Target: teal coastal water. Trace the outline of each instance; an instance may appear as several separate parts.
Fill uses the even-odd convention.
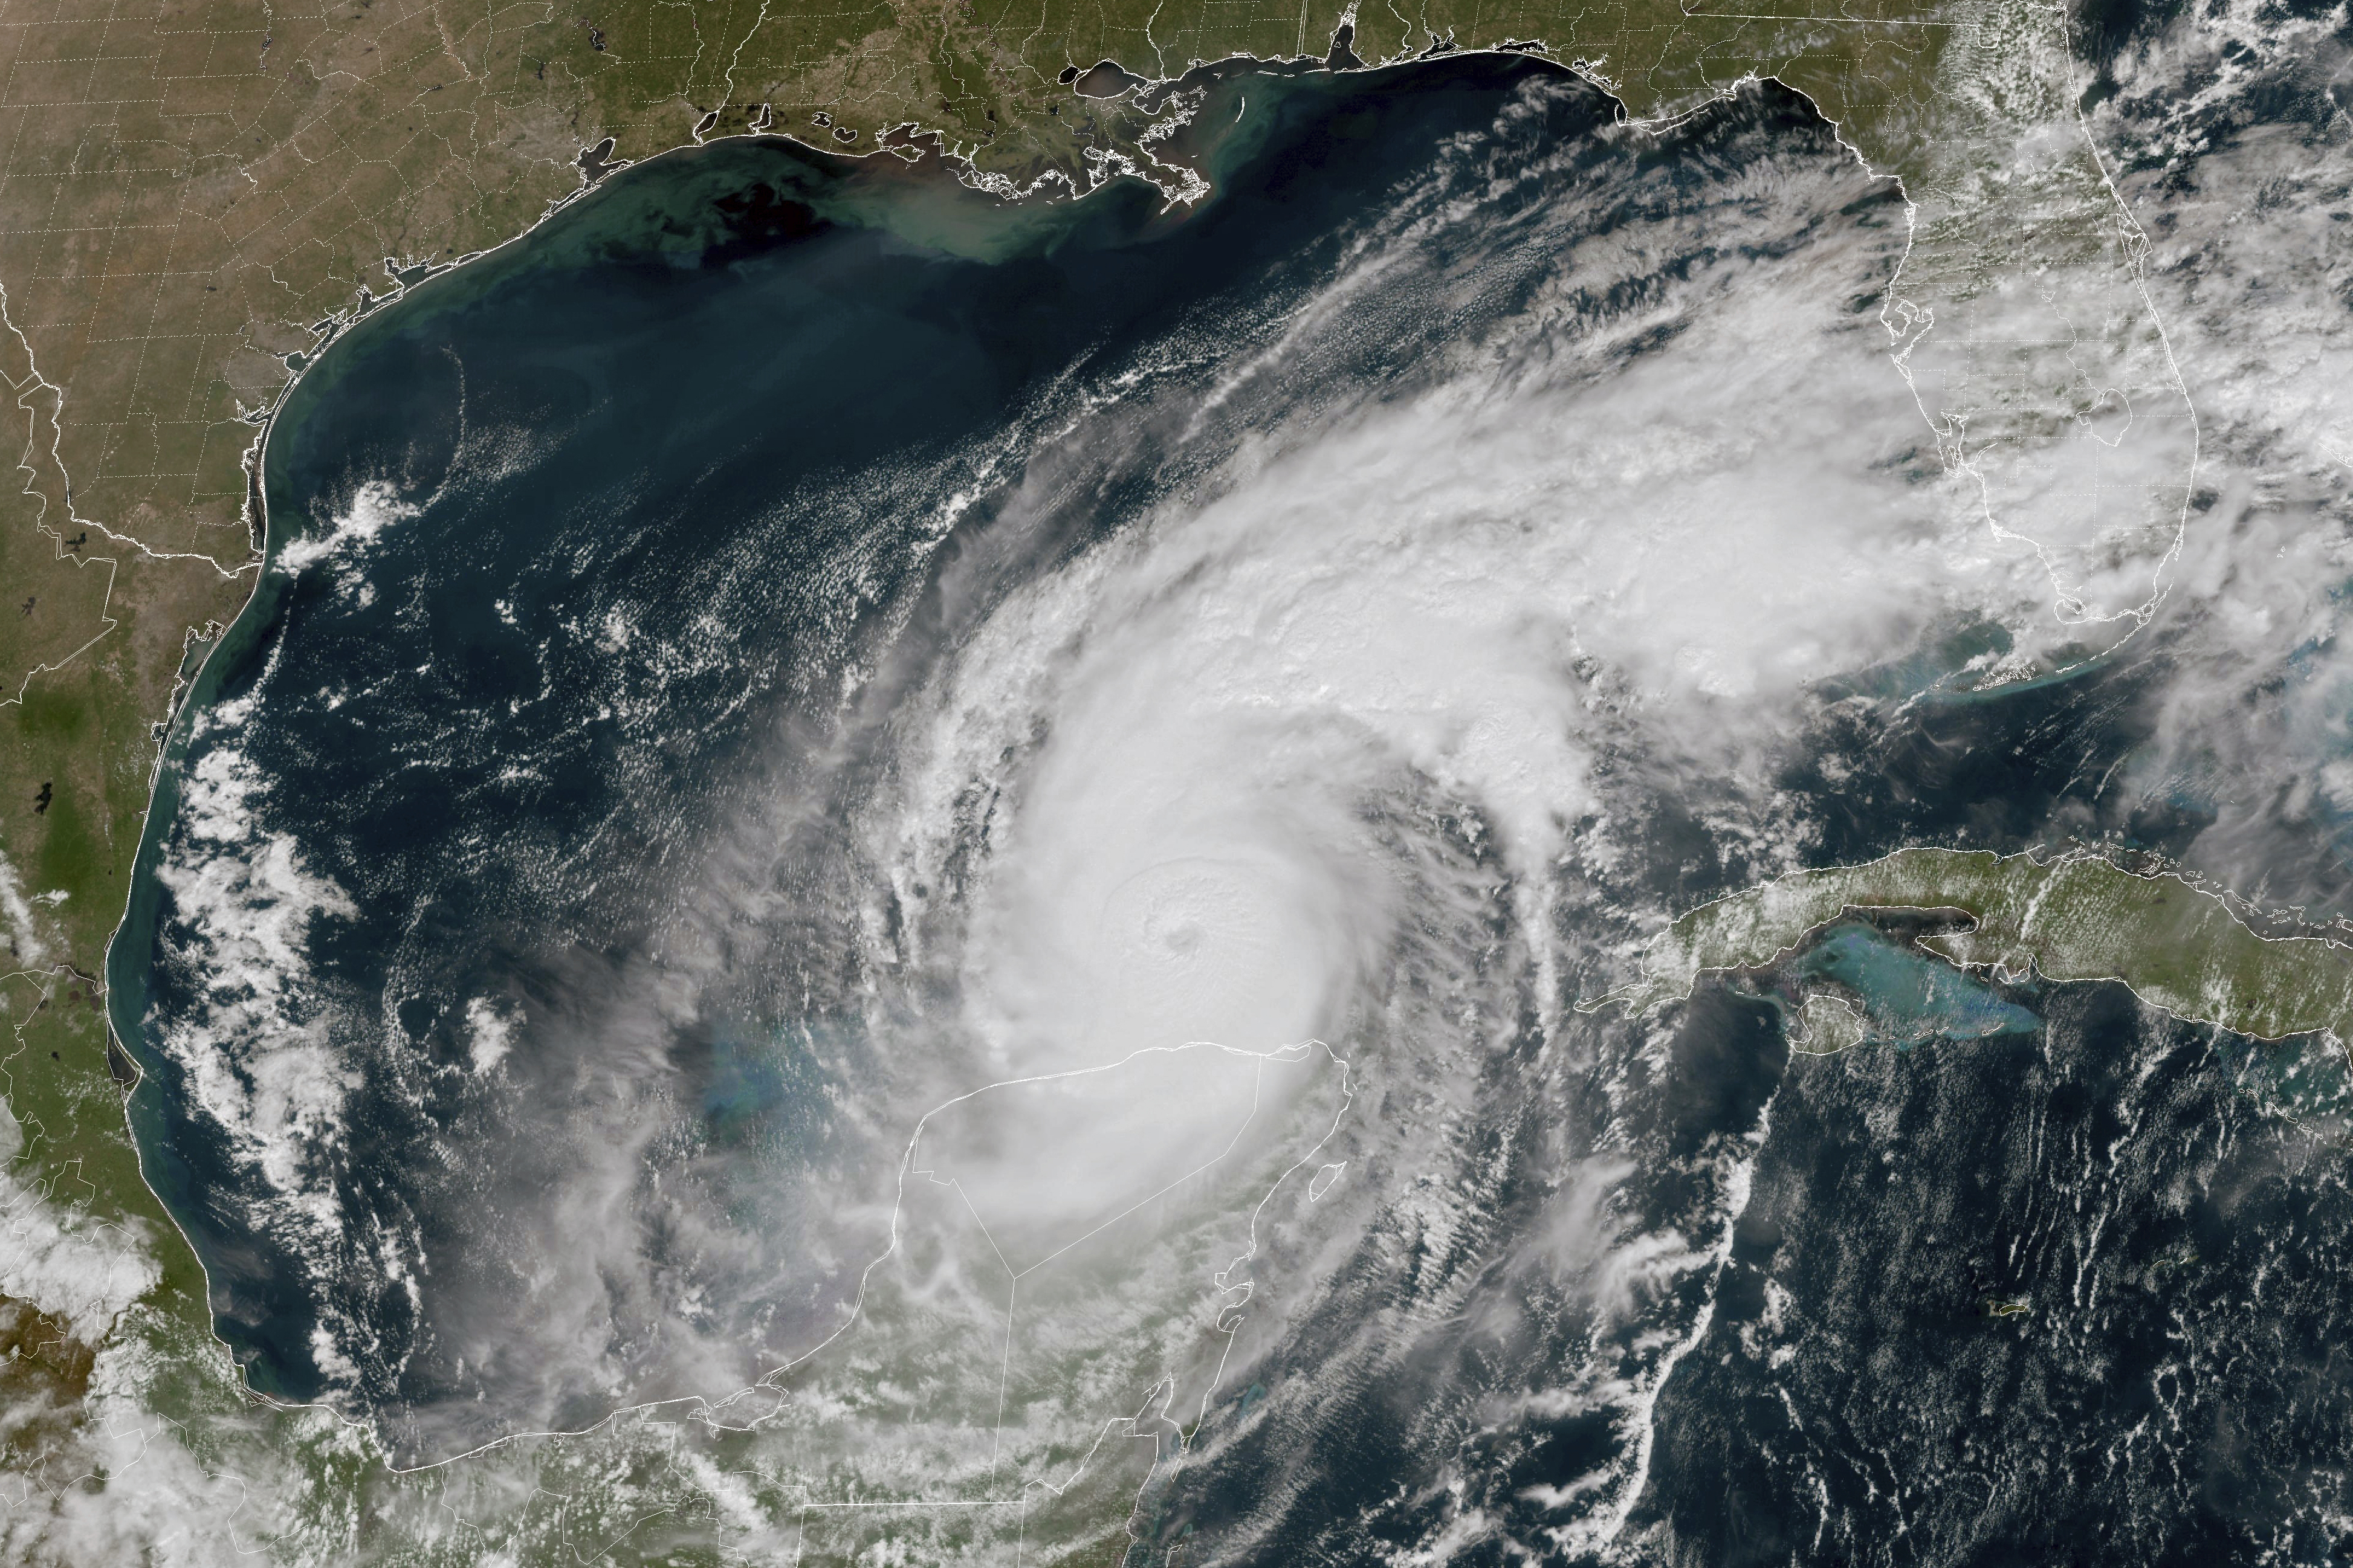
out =
[[[1903,1049],[1933,1039],[1964,1040],[2036,1032],[2042,1025],[2034,1013],[2002,997],[1990,986],[1945,961],[1915,950],[1862,923],[1846,923],[1832,929],[1795,963],[1795,973],[1802,978],[1831,981],[1860,997],[1873,1035]]]

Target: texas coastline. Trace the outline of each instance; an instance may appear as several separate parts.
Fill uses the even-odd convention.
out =
[[[197,668],[166,731],[122,922],[108,950],[109,1024],[139,1073],[125,1107],[145,1178],[215,1280],[218,1239],[188,1219],[206,1211],[212,1180],[174,1139],[166,1087],[174,1069],[145,1032],[162,900],[156,868],[180,813],[189,744],[230,683],[265,659],[297,577],[283,567],[289,548],[316,533],[322,498],[336,489],[304,468],[318,411],[353,391],[375,353],[507,290],[526,291],[614,262],[672,270],[719,266],[829,229],[870,230],[916,252],[989,266],[1076,248],[1148,247],[1212,210],[1284,113],[1334,119],[1385,96],[1451,84],[1497,92],[1527,77],[1571,79],[1624,111],[1581,74],[1522,53],[1461,53],[1367,70],[1332,71],[1314,62],[1225,61],[1146,90],[1202,92],[1181,150],[1212,175],[1207,200],[1187,206],[1144,177],[1112,178],[1080,200],[1009,202],[969,187],[944,157],[840,153],[776,135],[741,136],[671,150],[605,174],[509,242],[408,284],[361,313],[305,362],[262,432],[256,491],[265,556],[246,605]],[[273,1352],[223,1331],[217,1291],[211,1294],[214,1335],[233,1350],[248,1387],[272,1401],[308,1405],[311,1392],[277,1377]],[[878,423],[904,416],[901,407],[870,402],[866,417]]]
[[[776,133],[733,136],[672,148],[596,174],[522,234],[372,299],[330,330],[302,363],[267,419],[257,445],[252,500],[263,552],[247,603],[189,676],[164,729],[123,916],[107,950],[108,1023],[135,1073],[124,1109],[145,1182],[194,1248],[206,1276],[213,1336],[230,1351],[245,1387],[268,1401],[294,1407],[319,1402],[274,1375],[270,1351],[223,1331],[217,1252],[194,1217],[210,1207],[211,1178],[171,1136],[173,1067],[146,1034],[162,896],[156,868],[181,814],[188,746],[231,682],[264,660],[296,579],[281,564],[290,547],[316,533],[318,487],[301,482],[306,422],[349,386],[380,346],[498,294],[625,258],[669,268],[711,266],[713,254],[792,242],[797,225],[882,231],[892,244],[983,265],[1057,252],[1071,243],[1146,247],[1216,207],[1281,120],[1334,119],[1395,94],[1451,88],[1496,95],[1530,78],[1574,81],[1624,122],[1624,107],[1587,74],[1521,50],[1455,51],[1380,67],[1230,58],[1139,89],[1164,100],[1198,91],[1200,99],[1173,145],[1208,177],[1208,196],[1185,206],[1166,187],[1131,172],[1073,198],[1050,189],[1009,201],[973,187],[935,147],[913,159],[889,148],[851,155]],[[752,212],[752,238],[717,204],[770,184],[787,187],[806,216]],[[1778,84],[1746,84],[1746,90],[1782,93],[1808,116],[1812,105]]]

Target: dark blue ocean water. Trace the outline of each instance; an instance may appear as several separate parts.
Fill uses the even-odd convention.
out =
[[[924,167],[738,140],[627,171],[521,242],[425,285],[352,329],[306,374],[271,426],[263,475],[272,565],[197,679],[171,736],[128,920],[109,958],[114,1025],[146,1072],[131,1108],[149,1175],[210,1270],[217,1324],[257,1388],[374,1415],[407,1456],[441,1454],[513,1429],[586,1422],[631,1399],[730,1390],[839,1319],[889,1180],[919,1068],[869,1037],[870,952],[907,934],[862,925],[852,808],[890,782],[899,702],[1005,598],[1174,497],[1203,499],[1273,413],[1379,405],[1423,385],[1489,320],[1588,285],[1560,258],[1659,218],[1772,211],[1791,181],[1831,192],[1806,232],[1901,236],[1902,212],[1800,101],[1756,90],[1660,139],[1612,137],[1613,104],[1536,63],[1478,57],[1369,74],[1209,72],[1188,144],[1218,194],[1188,209],[1127,181],[1073,205],[1005,206]],[[1539,1053],[1529,997],[1503,979],[1501,1042],[1456,1084],[1366,1092],[1366,1147],[1454,1093],[1444,1167],[1360,1159],[1346,1179],[1392,1198],[1218,1414],[1248,1434],[1152,1505],[1155,1532],[1254,1531],[1262,1562],[1360,1561],[1426,1548],[1475,1510],[1490,1562],[1557,1550],[1558,1489],[1625,1465],[1649,1426],[1621,1402],[1666,1345],[1705,1329],[1658,1404],[1657,1456],[1632,1518],[1681,1562],[1907,1560],[1910,1521],[1932,1520],[1939,1561],[2157,1561],[2256,1539],[2222,1495],[2247,1474],[2283,1489],[2349,1406],[2325,1374],[2342,1291],[2342,1160],[2235,1082],[2242,1058],[2138,1013],[2113,986],[2000,995],[1910,952],[1852,932],[1803,961],[1878,1001],[1885,1033],[1933,1043],[1791,1064],[1773,1008],[1714,988],[1663,1029],[1577,1019]],[[1768,781],[1811,857],[1843,862],[1917,840],[2015,848],[2081,827],[2173,846],[2198,824],[2110,791],[2163,672],[2137,652],[1999,695],[1940,692],[1994,634],[1972,623],[1827,691]],[[1686,907],[1757,873],[1707,799],[1606,751],[1624,862],[1564,868],[1559,941],[1571,966],[1629,944],[1622,908]],[[1594,1170],[1617,1173],[1606,1220],[1677,1253],[1731,1232],[1725,1268],[1625,1287],[1609,1317],[1557,1282],[1558,1194]],[[1475,224],[1419,208],[1413,268],[1357,293],[1272,386],[1246,374],[1444,156]],[[1591,288],[1582,320],[1638,313],[1715,258],[1713,230],[1695,219]],[[1604,379],[1673,341],[1674,322],[1595,356],[1555,339],[1517,346],[1529,366]],[[1464,973],[1493,983],[1514,934],[1476,931]],[[1485,852],[1461,821],[1398,818],[1384,827]],[[2126,1435],[2182,1410],[2205,1426],[2169,1449]],[[1418,1219],[1445,1192],[1469,1193],[1454,1231]],[[2286,1283],[2260,1304],[2241,1287],[2276,1265]],[[2245,1418],[2250,1396],[2306,1415]]]
[[[845,672],[859,671],[866,711],[887,711],[896,657],[935,646],[1023,572],[1054,562],[1185,479],[1200,449],[1159,459],[1150,422],[1086,419],[1090,384],[1183,384],[1273,333],[1385,204],[1389,187],[1544,80],[1523,132],[1531,145],[1570,146],[1616,116],[1607,99],[1525,61],[1483,57],[1371,76],[1212,72],[1192,140],[1218,193],[1194,209],[1125,180],[1076,204],[1009,206],[959,187],[938,167],[837,160],[781,141],[735,141],[628,171],[519,243],[427,283],[344,334],[303,377],[271,426],[264,473],[272,566],[194,687],[163,775],[132,914],[111,956],[118,1026],[148,1072],[133,1110],[153,1175],[210,1268],[220,1330],[268,1392],[398,1405],[539,1383],[547,1369],[468,1332],[528,1294],[559,1193],[596,1149],[650,1139],[649,1162],[691,1142],[715,1206],[784,1249],[808,1215],[786,1181],[737,1192],[712,1149],[755,1147],[823,1187],[874,1174],[828,1166],[828,1099],[878,1065],[828,1005],[852,967],[823,899],[835,797],[859,780],[831,755]],[[717,921],[759,964],[668,947],[714,829],[807,791],[775,876],[818,895],[797,913],[744,910]],[[1021,456],[1045,427],[1075,428],[1073,468],[1029,479],[1080,488],[987,575],[961,552],[1024,479]],[[1464,322],[1374,300],[1340,369],[1357,384],[1404,384]],[[643,1004],[649,964],[712,970],[690,1026]],[[632,1079],[649,1058],[685,1087],[651,1111],[621,1091],[600,1111],[598,1072]],[[817,1321],[844,1286],[834,1276],[797,1282],[782,1310]],[[651,1306],[620,1301],[596,1333],[658,1336]],[[1731,127],[1753,140],[1805,117],[1777,100]],[[500,1089],[483,1088],[482,1041],[515,1019]],[[544,1412],[555,1420],[594,1414],[610,1395],[584,1386]],[[1703,190],[1708,168],[1652,160],[1672,188]],[[620,1063],[551,1044],[597,1035]]]

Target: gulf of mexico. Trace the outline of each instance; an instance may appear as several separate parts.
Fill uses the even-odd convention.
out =
[[[1486,57],[1350,78],[1230,69],[1207,77],[1197,142],[1219,194],[1189,210],[1130,180],[1074,204],[1005,205],[957,186],[938,165],[838,160],[781,141],[733,141],[629,169],[521,241],[419,287],[345,332],[303,376],[272,422],[263,471],[270,561],[248,607],[203,668],[169,739],[127,921],[110,956],[116,1026],[146,1071],[132,1109],[150,1176],[206,1262],[217,1325],[264,1391],[376,1414],[424,1451],[694,1384],[665,1340],[666,1306],[607,1282],[589,1319],[562,1326],[581,1356],[517,1352],[502,1330],[564,1266],[565,1227],[643,1224],[638,1184],[688,1147],[712,1213],[754,1236],[727,1286],[747,1352],[827,1319],[848,1287],[818,1211],[883,1177],[834,1125],[843,1089],[889,1078],[837,1005],[852,964],[820,913],[781,933],[755,909],[689,921],[719,826],[786,800],[808,843],[780,847],[781,878],[821,882],[826,837],[859,773],[823,759],[845,690],[887,708],[896,665],[919,665],[965,613],[1187,479],[1149,466],[1027,542],[987,581],[960,569],[959,539],[991,524],[1039,426],[1072,420],[1076,380],[1175,381],[1282,321],[1286,303],[1328,274],[1339,239],[1444,140],[1482,130],[1544,66]],[[1556,104],[1558,136],[1607,122],[1610,106],[1588,89]],[[683,1229],[653,1247],[711,1250]]]

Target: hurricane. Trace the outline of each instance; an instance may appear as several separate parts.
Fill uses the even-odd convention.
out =
[[[2173,1496],[2126,1409],[2077,1404],[2084,1367],[2173,1353],[2176,1405],[2232,1400],[2240,1320],[2191,1313],[2172,1342],[2118,1306],[2169,1239],[2102,1250],[2103,1192],[2233,1188],[2316,1249],[2347,1196],[2237,1085],[2251,1068],[2105,991],[1997,974],[1951,982],[1968,1070],[1932,1079],[1929,1046],[1809,1058],[1790,1047],[1790,998],[1727,982],[1662,1012],[1611,1004],[1668,918],[1759,880],[1936,837],[2010,854],[2080,828],[2248,868],[2340,805],[2341,759],[2293,803],[2271,784],[2342,751],[2342,671],[2308,554],[2346,503],[2343,460],[2317,453],[2283,489],[2279,436],[2231,399],[2223,361],[2203,334],[2229,247],[2258,239],[2181,204],[2156,244],[2209,247],[2206,275],[2052,271],[2036,310],[2094,297],[2124,369],[2039,437],[1945,415],[1963,371],[1926,321],[1916,208],[1799,97],[1751,81],[1676,123],[1636,123],[1577,75],[1494,55],[1356,77],[1208,70],[1189,117],[1208,195],[1122,185],[1010,219],[936,173],[749,141],[634,172],[555,224],[360,324],[301,385],[269,439],[269,566],[183,709],[149,832],[152,887],[112,960],[150,1173],[205,1259],[217,1326],[256,1391],[354,1423],[453,1500],[533,1444],[661,1443],[753,1549],[828,1562],[914,1539],[923,1560],[1050,1561],[1109,1535],[1224,1562],[1732,1561],[1736,1495],[1759,1499],[1756,1538],[1873,1555],[1891,1530],[1966,1543],[1953,1489],[1922,1500],[1889,1415],[1909,1380],[1958,1411],[1922,1459],[2031,1519],[2016,1445],[2105,1442],[2110,1500]],[[1981,1309],[2027,1256],[2071,1258],[2094,1305],[2038,1350]],[[739,1469],[800,1500],[776,1518],[727,1500]],[[1889,963],[1883,934],[1854,928],[1820,963]],[[2285,1289],[2323,1317],[2340,1289],[2308,1261]],[[2326,270],[2274,265],[2321,317]],[[1984,1349],[1924,1363],[1935,1323]]]

